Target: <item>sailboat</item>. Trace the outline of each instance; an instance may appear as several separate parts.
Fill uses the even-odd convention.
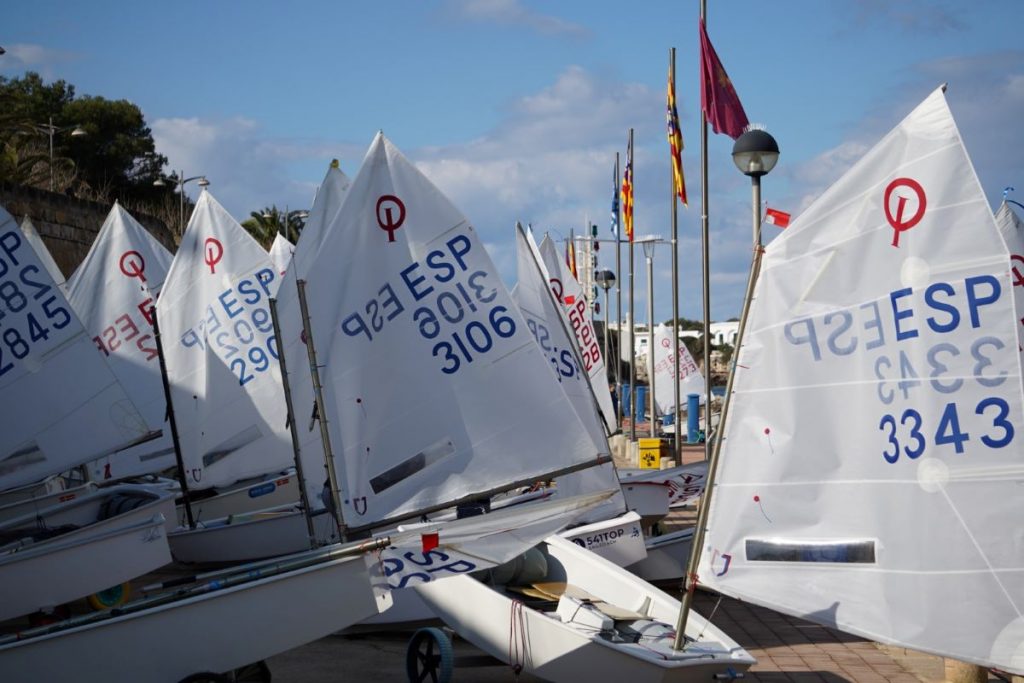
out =
[[[619,468],[615,474],[625,497],[626,508],[636,512],[648,528],[666,516],[672,508],[690,504],[703,493],[707,465],[704,461],[661,470],[642,470],[631,468]],[[592,324],[581,286],[559,257],[553,241],[546,235],[537,249],[553,295],[562,305],[563,320],[576,332],[569,344],[575,344],[580,357],[589,359],[593,365],[601,358],[592,329]],[[682,529],[667,534],[644,536],[642,553],[615,557],[630,560],[624,564],[643,579],[651,581],[667,581],[683,577],[693,529]],[[604,365],[601,361],[599,376],[589,375],[588,395],[592,397],[608,396],[604,389]],[[557,326],[557,312],[548,314],[548,328]],[[598,551],[608,557],[612,551],[611,544],[602,544]],[[592,398],[591,404],[603,405],[598,398]],[[594,437],[608,442],[603,434]],[[582,403],[577,410],[585,410]]]
[[[0,420],[0,490],[23,488],[151,436],[144,420],[96,349],[90,337],[29,242],[6,211],[0,208],[0,298],[3,302],[0,354],[0,388],[6,400]],[[101,490],[80,492],[68,503],[46,496],[27,499],[0,524],[0,583],[18,587],[0,603],[0,620],[59,605],[112,587],[170,562],[164,526],[174,510],[171,494],[129,486],[116,486]]]
[[[166,406],[152,326],[153,309],[172,260],[172,254],[161,244],[119,204],[115,202],[85,258],[68,280],[67,289],[68,301],[91,335],[93,341],[143,417],[149,430],[162,433],[159,438],[129,450],[116,453],[89,464],[88,471],[91,481],[104,482],[158,472],[176,465],[170,430],[165,428]]]
[[[280,275],[284,275],[291,260],[296,247],[286,238],[281,233],[276,234],[272,244],[268,252],[271,260]]]
[[[766,248],[738,358],[705,542],[700,549],[700,583],[723,593],[875,640],[1019,674],[1024,673],[1024,541],[1019,524],[1024,508],[1024,462],[1020,337],[1007,251],[945,99],[944,86],[932,93]]]
[[[269,303],[281,277],[266,251],[230,216],[208,191],[202,192],[167,277],[156,309],[165,343],[164,354],[188,491],[227,487],[223,494],[197,502],[192,510],[199,526],[174,531],[169,538],[175,558],[183,562],[219,562],[248,560],[307,549],[310,544],[300,515],[300,535],[294,544],[268,550],[260,538],[275,534],[264,524],[259,533],[244,523],[252,518],[236,516],[263,510],[274,504],[284,504],[290,512],[299,496],[294,473],[285,471],[295,462],[283,412],[283,393],[277,357],[278,350]],[[232,489],[231,484],[270,474],[266,480]],[[276,511],[260,515],[271,522],[280,518]],[[338,540],[325,525],[324,541]]]

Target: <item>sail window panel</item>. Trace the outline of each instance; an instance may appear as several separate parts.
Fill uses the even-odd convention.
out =
[[[824,541],[814,541],[802,539],[749,539],[745,540],[745,551],[747,562],[791,562],[814,563],[855,564],[876,564],[876,541],[869,539],[839,539]]]

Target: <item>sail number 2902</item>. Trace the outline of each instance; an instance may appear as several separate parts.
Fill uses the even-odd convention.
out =
[[[961,423],[961,416],[956,402],[948,402],[935,424],[927,424],[920,412],[912,408],[906,408],[898,418],[891,414],[884,414],[879,423],[879,428],[887,439],[887,446],[882,455],[888,463],[895,464],[902,455],[914,460],[924,454],[929,442],[937,447],[952,445],[957,454],[964,453],[964,443],[971,440],[970,432],[965,430]],[[981,418],[974,424],[985,433],[978,439],[988,448],[1003,448],[1011,442],[1015,435],[1015,430],[1008,418],[1010,410],[1007,401],[1002,398],[992,396],[979,400],[972,414]]]

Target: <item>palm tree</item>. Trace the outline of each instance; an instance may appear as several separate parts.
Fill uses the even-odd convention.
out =
[[[268,250],[275,237],[284,228],[283,232],[288,240],[295,244],[305,224],[308,212],[300,210],[282,211],[273,205],[258,212],[254,211],[250,213],[250,218],[242,222],[242,226]]]

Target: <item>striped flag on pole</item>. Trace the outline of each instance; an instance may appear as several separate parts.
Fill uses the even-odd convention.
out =
[[[632,184],[633,174],[633,151],[632,144],[630,144],[627,153],[627,159],[620,192],[621,198],[621,206],[623,227],[625,232],[626,238],[629,242],[633,242],[633,188]]]
[[[613,197],[611,205],[611,231],[614,236],[619,237],[619,220],[620,222],[619,201],[618,170],[616,160],[616,166],[613,170]]]
[[[667,130],[670,147],[674,186],[674,191],[684,206],[688,206],[681,156],[683,145],[678,116],[675,97],[675,74],[674,63],[670,63],[667,91]]]
[[[573,277],[578,280],[578,276],[576,262],[576,257],[574,243],[574,237],[572,231],[570,231],[570,237],[566,245],[565,256],[566,263]]]

